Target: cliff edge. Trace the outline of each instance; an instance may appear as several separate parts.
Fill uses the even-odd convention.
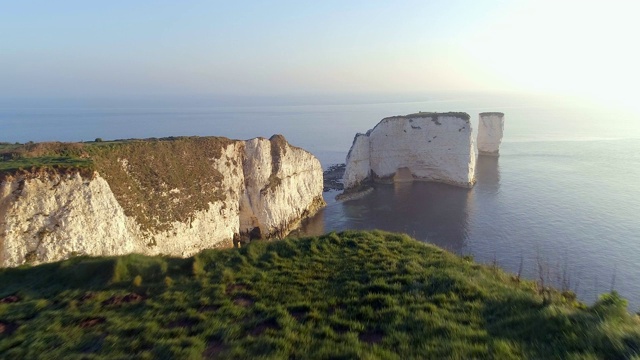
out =
[[[292,146],[279,134],[269,139],[259,138],[243,141],[217,137],[195,137],[97,142],[88,144],[68,143],[47,143],[0,147],[0,267],[7,267],[56,261],[78,255],[104,256],[137,253],[152,255],[190,256],[205,248],[226,247],[255,238],[283,237],[296,227],[302,219],[313,214],[325,204],[322,198],[322,169],[319,161],[305,150]]]

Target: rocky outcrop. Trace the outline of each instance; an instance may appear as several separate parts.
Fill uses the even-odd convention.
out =
[[[55,261],[78,255],[118,255],[132,253],[154,255],[189,256],[205,248],[230,246],[235,242],[257,238],[282,237],[298,226],[299,222],[323,206],[322,189],[322,169],[320,163],[312,154],[288,144],[282,136],[277,135],[269,139],[259,138],[246,141],[235,141],[222,138],[205,138],[180,140],[173,143],[132,143],[87,150],[88,157],[93,157],[96,165],[90,172],[78,170],[28,170],[4,175],[0,183],[0,267],[6,267]],[[170,153],[163,153],[161,149],[171,149]]]
[[[346,191],[357,189],[360,185],[369,181],[412,181],[417,180],[441,182],[470,188],[474,183],[475,153],[469,116],[465,113],[417,113],[408,115],[385,118],[365,134],[357,134],[347,157],[345,174],[343,180]]]
[[[503,137],[504,125],[504,114],[500,112],[484,112],[479,114],[478,141],[478,151],[479,155],[499,156],[499,148]]]
[[[282,136],[276,135],[268,141],[264,139],[253,139],[246,142],[243,167],[245,188],[240,204],[240,236],[248,234],[252,237],[283,237],[299,225],[300,220],[313,214],[325,204],[322,195],[323,185],[321,164],[313,155],[301,149],[290,146]]]

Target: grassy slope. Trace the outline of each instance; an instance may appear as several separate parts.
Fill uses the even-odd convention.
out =
[[[190,259],[177,259],[134,255],[108,258],[81,258],[29,268],[0,270],[0,340],[0,358],[199,358],[203,357],[247,358],[252,357],[279,358],[627,358],[640,350],[640,328],[637,316],[627,313],[625,301],[614,295],[607,295],[589,309],[554,292],[551,301],[545,302],[537,293],[535,284],[517,280],[497,269],[479,265],[402,235],[379,232],[347,232],[314,238],[253,243],[243,249],[207,250]]]

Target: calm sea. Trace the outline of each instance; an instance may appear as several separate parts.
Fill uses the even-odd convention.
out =
[[[484,111],[501,111],[505,113],[505,136],[500,158],[478,158],[477,185],[471,190],[439,184],[426,183],[379,185],[374,193],[361,199],[340,203],[333,200],[336,193],[325,193],[329,205],[305,224],[302,233],[313,234],[350,229],[379,229],[405,232],[422,241],[433,243],[460,254],[471,255],[479,262],[495,263],[512,272],[522,271],[523,276],[537,280],[543,267],[546,281],[575,290],[584,301],[591,302],[601,293],[614,289],[627,298],[633,311],[640,307],[640,126],[640,116],[636,113],[569,99],[513,95],[441,94],[410,102],[349,103],[344,101],[320,105],[209,105],[205,102],[94,102],[89,104],[60,102],[0,103],[0,141],[15,142],[60,140],[66,141],[194,135],[217,135],[243,139],[281,133],[292,143],[316,154],[325,166],[343,162],[355,133],[369,130],[383,117],[423,111],[465,111],[471,114],[474,128],[477,124],[477,113]]]

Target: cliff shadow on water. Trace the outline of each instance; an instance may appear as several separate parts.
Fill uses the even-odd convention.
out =
[[[304,221],[299,234],[304,235],[318,235],[331,231],[340,231],[350,229],[368,230],[373,229],[406,233],[419,240],[431,243],[457,253],[464,253],[474,218],[474,213],[482,210],[476,208],[475,196],[491,197],[499,194],[500,180],[499,157],[479,156],[476,166],[476,186],[470,189],[440,183],[416,181],[412,182],[398,182],[390,184],[374,184],[374,191],[362,197],[342,202],[332,202],[331,198],[336,196],[336,191],[324,192],[329,205],[314,216]]]

